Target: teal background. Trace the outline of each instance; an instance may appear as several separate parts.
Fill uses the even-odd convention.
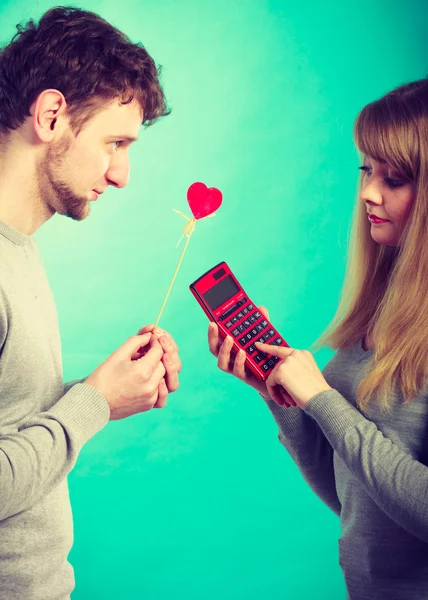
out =
[[[183,365],[179,390],[170,396],[167,407],[110,424],[85,446],[69,479],[75,524],[75,542],[71,557],[77,580],[73,600],[114,599],[181,600],[340,599],[346,595],[337,555],[338,520],[310,491],[277,438],[277,427],[257,393],[218,370],[206,344],[208,321],[188,290],[188,284],[222,259],[228,262],[254,302],[268,306],[273,323],[293,347],[306,348],[319,336],[335,312],[345,266],[349,220],[355,202],[358,160],[352,141],[352,124],[359,109],[391,88],[427,74],[426,1],[362,0],[345,8],[340,0],[294,2],[257,0],[238,1],[92,0],[78,5],[101,14],[136,41],[142,41],[158,63],[164,65],[163,83],[173,114],[141,134],[141,139],[131,150],[131,181],[125,190],[110,189],[92,208],[91,217],[79,224],[56,216],[36,234],[57,302],[63,345],[65,380],[84,377],[140,327],[156,319],[182,249],[175,248],[185,222],[172,208],[191,214],[186,201],[187,186],[198,180],[221,189],[225,199],[215,218],[198,223],[160,323],[177,340]],[[54,4],[22,0],[0,3],[0,37],[4,44],[13,35],[16,22],[39,16]],[[320,368],[333,353],[325,349],[315,355]]]

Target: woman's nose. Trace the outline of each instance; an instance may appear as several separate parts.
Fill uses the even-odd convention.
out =
[[[379,187],[374,180],[368,182],[361,188],[360,195],[360,199],[365,203],[369,203],[380,204],[383,200],[381,191]]]

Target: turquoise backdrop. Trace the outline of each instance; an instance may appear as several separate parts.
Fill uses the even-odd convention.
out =
[[[187,288],[192,281],[221,260],[227,260],[255,303],[267,305],[272,321],[293,347],[305,349],[318,337],[335,312],[344,272],[349,222],[356,196],[358,158],[352,142],[353,121],[360,107],[398,85],[428,74],[427,1],[362,0],[348,4],[341,1],[195,0],[87,0],[78,6],[97,12],[145,46],[164,69],[162,79],[173,114],[144,132],[131,151],[131,181],[124,190],[111,189],[93,206],[90,217],[80,224],[57,216],[36,233],[57,303],[63,346],[65,380],[84,377],[140,327],[156,319],[181,252],[176,247],[185,220],[171,209],[175,208],[189,214],[185,190],[197,180],[221,188],[225,200],[215,218],[198,223],[160,323],[177,340],[183,365],[179,390],[170,396],[167,407],[110,424],[85,446],[69,479],[75,525],[75,544],[70,557],[78,580],[72,600],[186,600],[345,599],[345,589],[338,561],[339,521],[308,488],[277,438],[277,427],[257,393],[219,370],[206,345],[208,321]],[[16,23],[40,15],[54,4],[41,0],[0,3],[0,40],[10,41]],[[333,354],[327,348],[315,356],[321,368]]]

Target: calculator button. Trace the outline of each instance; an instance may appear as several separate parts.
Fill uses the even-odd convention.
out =
[[[275,361],[272,360],[272,358],[268,360],[267,359],[266,363],[270,369],[272,367],[275,365]]]
[[[259,355],[261,354],[256,354],[253,358],[256,363],[258,364],[264,359]]]
[[[248,319],[252,325],[253,324],[254,324],[256,320],[255,316],[254,315],[250,315],[248,318]]]
[[[261,343],[265,343],[265,338],[266,337],[262,336],[256,341],[259,341]]]
[[[232,317],[231,320],[232,324],[236,323],[238,320],[236,316],[234,317]]]
[[[256,348],[252,343],[246,350],[250,355],[254,353],[257,349]]]
[[[259,354],[263,359],[267,357],[267,353],[263,352],[260,351]]]
[[[255,328],[254,327],[251,331],[251,332],[255,337],[258,333],[258,330]]]
[[[232,332],[233,336],[236,337],[240,334],[238,333],[240,333],[238,328],[235,328]]]
[[[250,311],[255,307],[251,304],[248,305],[248,310],[250,310]]]
[[[281,337],[277,337],[276,339],[275,337],[274,343],[279,346],[281,345],[283,341]]]
[[[261,313],[258,311],[257,310],[254,314],[254,315],[256,318],[257,319],[261,317]]]
[[[243,347],[247,342],[246,337],[241,337],[239,340],[240,343]]]
[[[246,328],[245,327],[243,324],[239,324],[237,327],[237,328],[241,333],[245,331]]]
[[[274,361],[275,364],[280,360],[279,357],[275,356],[270,360]]]
[[[272,336],[268,333],[270,332],[266,332],[264,335],[265,341],[269,340]]]
[[[268,325],[268,323],[265,319],[261,321],[261,324],[264,326],[262,327],[267,327]]]
[[[246,328],[250,327],[251,324],[249,320],[247,319],[246,318],[243,322],[243,324]]]
[[[226,325],[227,328],[230,328],[232,325],[233,324],[231,320],[227,322]]]
[[[252,335],[250,334],[246,334],[246,337],[245,335],[247,342],[251,340],[252,339]]]
[[[220,317],[219,318],[220,321],[222,321],[226,319],[231,315],[239,308],[240,304],[239,302],[232,307],[228,310]]]
[[[265,372],[267,372],[269,370],[269,366],[265,363],[266,364],[261,365],[261,369]]]
[[[275,335],[275,330],[271,328],[268,330],[268,331],[271,336]]]
[[[246,315],[247,315],[249,311],[248,308],[244,308],[242,311],[243,314]]]
[[[258,332],[264,331],[262,330],[264,329],[263,326],[261,324],[257,324],[255,328],[256,328]]]
[[[240,312],[236,315],[238,319],[238,320],[242,318],[244,316],[242,312]]]

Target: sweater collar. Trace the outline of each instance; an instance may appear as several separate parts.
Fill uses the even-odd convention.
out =
[[[0,234],[9,240],[17,245],[23,246],[31,242],[32,236],[27,235],[20,232],[14,229],[2,221],[0,221]]]

